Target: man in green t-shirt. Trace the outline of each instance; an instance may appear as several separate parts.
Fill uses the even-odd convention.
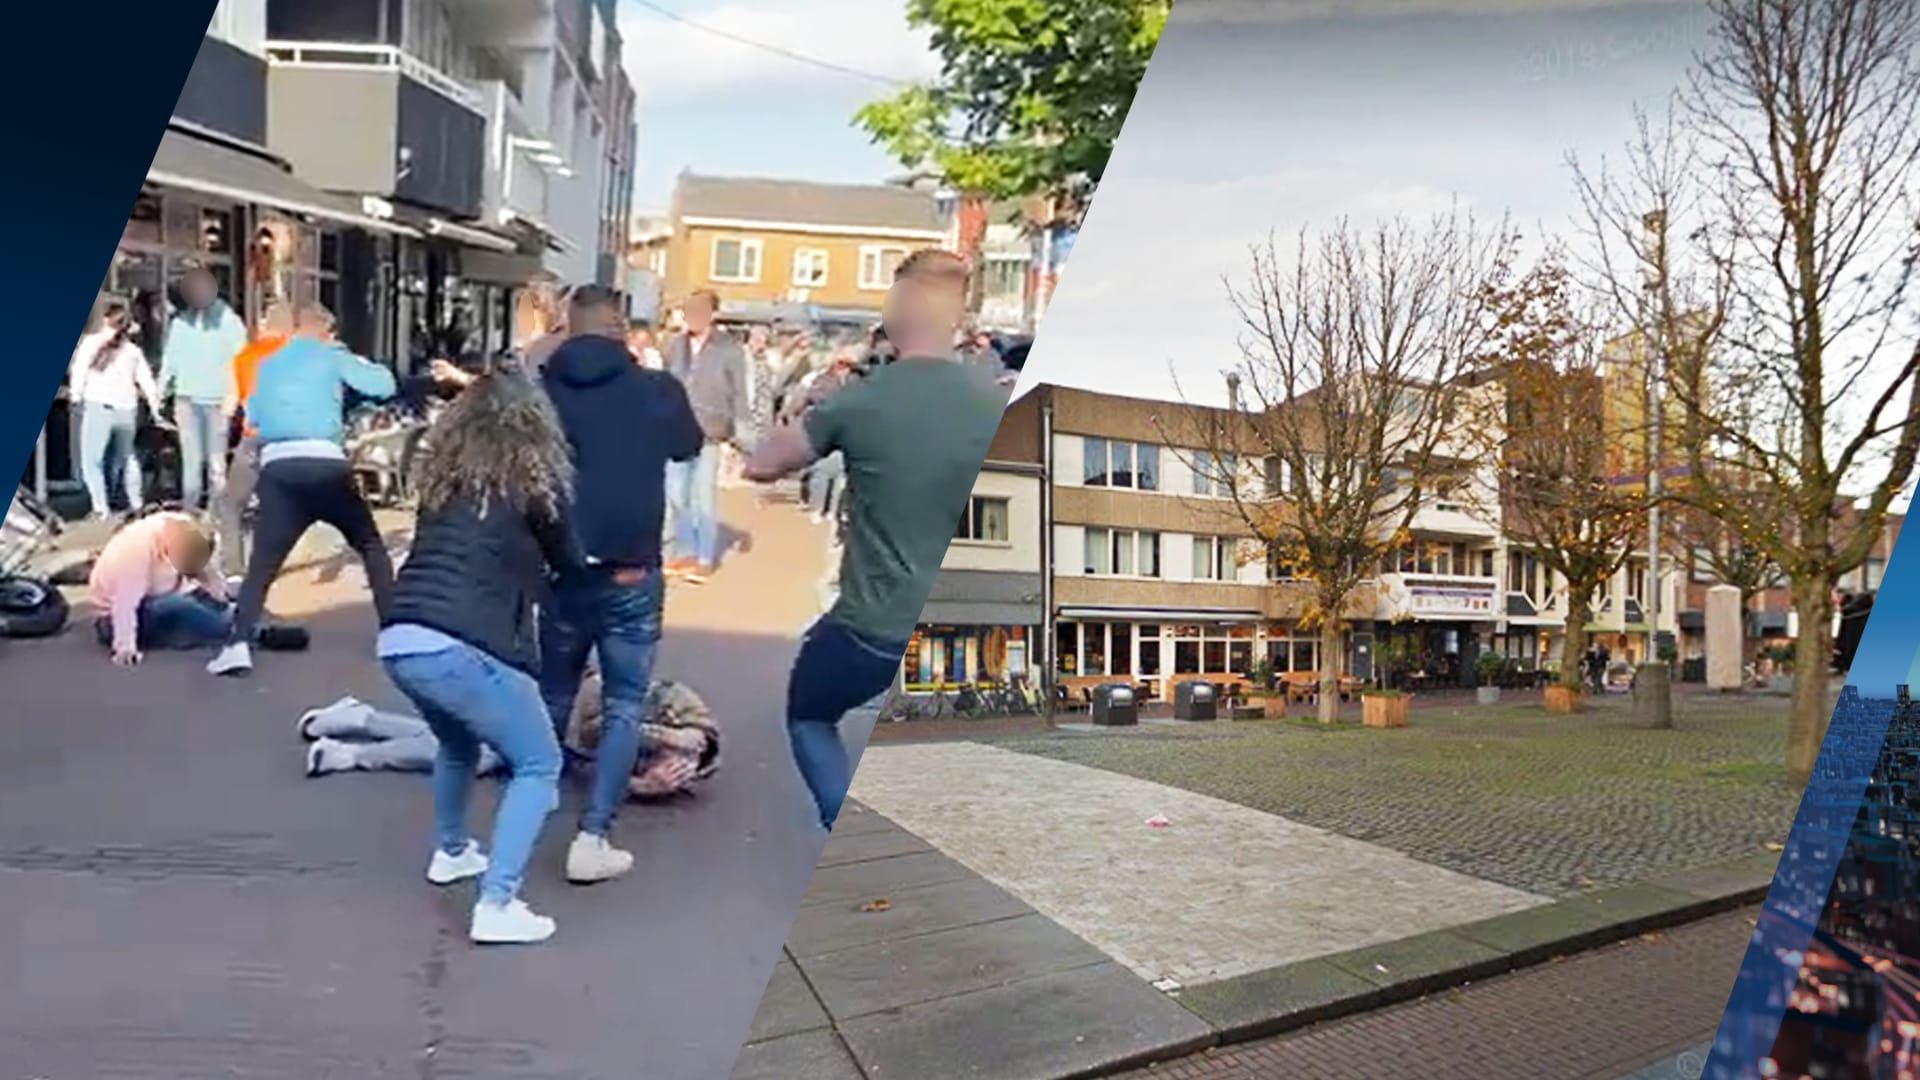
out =
[[[884,325],[897,359],[858,379],[809,411],[799,425],[778,429],[760,442],[744,472],[750,480],[769,483],[792,475],[836,451],[845,462],[849,516],[838,603],[804,635],[790,678],[787,721],[796,762],[816,802],[822,823],[830,830],[850,785],[851,769],[837,726],[847,712],[889,688],[1005,408],[1005,391],[954,356],[953,341],[965,314],[969,274],[965,263],[950,252],[928,249],[901,262],[886,301]]]

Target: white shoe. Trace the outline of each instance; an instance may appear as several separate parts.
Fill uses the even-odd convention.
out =
[[[306,776],[312,778],[342,771],[349,771],[355,768],[354,747],[333,739],[319,738],[308,747],[306,755]]]
[[[326,706],[304,712],[297,723],[298,734],[308,741],[324,738],[333,738],[364,733],[367,720],[372,711],[371,707],[350,696],[346,696]]]
[[[433,885],[444,886],[481,875],[488,869],[490,862],[477,841],[469,839],[460,853],[451,855],[442,849],[436,848],[427,870],[427,878]]]
[[[226,645],[205,667],[210,674],[217,676],[238,676],[250,674],[253,666],[250,647],[243,642]]]
[[[521,900],[516,899],[504,904],[481,902],[474,907],[469,938],[477,944],[531,944],[543,942],[552,936],[556,929],[556,923],[550,918],[536,914]]]
[[[612,846],[607,838],[586,832],[579,832],[574,839],[567,854],[565,873],[568,880],[576,884],[588,884],[606,881],[621,876],[632,869],[634,862],[632,854]]]

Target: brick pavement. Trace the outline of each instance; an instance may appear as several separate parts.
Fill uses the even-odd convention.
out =
[[[1656,1080],[1687,1080],[1688,1054],[1712,1037],[1753,928],[1754,908],[1720,916],[1431,997],[1270,1039],[1212,1050],[1125,1074],[1119,1080],[1267,1080],[1305,1076],[1321,1080],[1376,1080],[1413,1076],[1428,1080],[1615,1080],[1634,1072],[1637,1080],[1653,1080],[1663,1064],[1674,1068]]]
[[[1202,725],[1190,730],[1156,726],[1096,735],[1065,733],[991,739],[1003,748],[1186,789],[1397,850],[1438,866],[1538,894],[1562,896],[1745,855],[1784,839],[1798,795],[1781,775],[1784,700],[1683,695],[1678,701],[1673,731],[1638,730],[1624,702],[1609,701],[1576,717],[1555,718],[1527,705],[1422,709],[1410,728],[1389,732],[1284,721]]]
[[[1543,903],[1544,898],[1416,861],[1389,848],[1292,822],[1285,818],[1162,784],[976,743],[871,747],[855,778],[858,799],[1037,908],[1151,982],[1170,978],[1184,985],[1211,982],[1513,912]],[[1156,830],[1146,823],[1158,814],[1172,823]]]
[[[696,801],[630,810],[619,833],[641,862],[629,879],[579,890],[557,880],[570,811],[554,816],[529,877],[530,900],[560,920],[557,939],[535,950],[476,951],[463,939],[468,893],[436,891],[418,880],[427,845],[429,799],[420,778],[360,774],[306,781],[292,722],[299,711],[350,692],[387,705],[401,704],[370,656],[373,627],[354,571],[323,556],[275,589],[274,610],[308,618],[316,644],[305,656],[266,655],[251,680],[211,681],[194,655],[156,655],[135,672],[110,668],[79,626],[53,641],[7,643],[0,666],[0,932],[0,1072],[5,1080],[204,1080],[209,1077],[449,1080],[612,1080],[641,1074],[691,1080],[727,1076],[821,850],[778,718],[795,630],[813,610],[822,535],[789,506],[760,507],[744,492],[726,492],[722,505],[743,544],[710,586],[672,590],[660,671],[692,683],[710,700],[726,737],[722,772]]]

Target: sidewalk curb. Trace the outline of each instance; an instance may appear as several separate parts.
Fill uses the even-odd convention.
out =
[[[1244,976],[1190,987],[1170,997],[1214,1029],[1209,1049],[1275,1036],[1324,1022],[1441,992],[1761,902],[1770,888],[1778,854],[1733,860],[1564,899],[1513,913],[1360,949],[1313,958]],[[1151,1060],[1164,1062],[1196,1051],[1168,1047],[1152,1053]],[[1083,1080],[1124,1071],[1116,1068],[1056,1080]]]

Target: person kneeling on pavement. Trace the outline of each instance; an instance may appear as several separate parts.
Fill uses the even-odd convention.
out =
[[[350,771],[431,772],[439,747],[428,723],[416,717],[386,712],[347,696],[330,705],[304,713],[297,724],[300,735],[311,743],[306,753],[306,771],[309,778]],[[716,773],[719,763],[719,734],[707,704],[691,688],[673,681],[654,681],[641,727],[642,755],[628,783],[629,797],[646,800],[688,794]],[[590,675],[583,686],[569,725],[565,751],[576,759],[591,760],[597,750],[603,717],[601,687],[597,675]],[[504,761],[484,745],[475,772],[482,777],[503,771]]]
[[[211,531],[199,518],[184,512],[159,512],[135,519],[113,535],[93,564],[88,582],[97,635],[118,666],[136,666],[146,650],[182,650],[219,646],[227,640],[233,628],[233,608],[224,579],[214,564],[215,544]],[[257,631],[257,643],[266,649],[295,650],[306,648],[307,634],[299,628],[264,626]]]

